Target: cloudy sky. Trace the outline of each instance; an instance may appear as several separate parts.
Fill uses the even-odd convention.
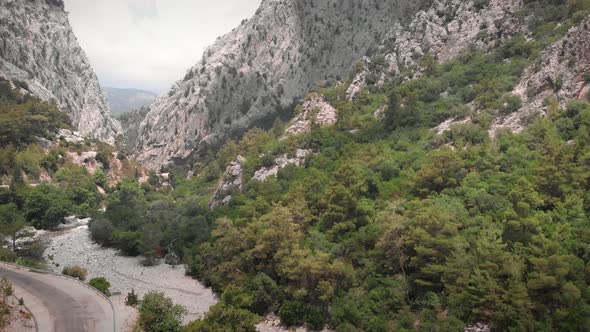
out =
[[[252,16],[262,0],[101,0],[97,1],[79,0],[65,0],[66,8],[74,31],[98,75],[102,85],[125,88],[139,88],[161,93],[167,90],[173,82],[183,77],[187,69],[199,60],[206,46],[210,45],[218,37],[230,31],[244,19]]]

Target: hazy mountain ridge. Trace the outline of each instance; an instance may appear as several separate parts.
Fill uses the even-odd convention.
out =
[[[24,82],[21,87],[43,100],[56,100],[60,108],[71,116],[73,126],[85,136],[100,139],[113,144],[116,137],[122,133],[119,123],[113,119],[95,74],[84,52],[81,48],[69,24],[63,1],[43,0],[26,1],[22,0],[0,0],[0,63],[0,76],[10,79]]]
[[[103,87],[107,101],[114,116],[117,116],[127,112],[135,110],[142,107],[149,106],[158,96],[157,94],[150,91],[135,89],[129,89],[109,87]]]

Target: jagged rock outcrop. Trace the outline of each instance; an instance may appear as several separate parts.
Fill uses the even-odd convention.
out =
[[[337,120],[337,112],[335,108],[327,102],[323,96],[313,93],[308,98],[301,107],[301,111],[295,118],[287,129],[286,131],[286,135],[291,135],[304,133],[310,131],[313,124],[320,126],[326,126],[335,124]]]
[[[274,164],[268,167],[263,167],[256,171],[252,179],[258,181],[263,181],[267,179],[272,176],[276,176],[279,171],[289,165],[294,165],[297,167],[303,167],[305,163],[307,156],[313,152],[308,149],[297,149],[294,156],[290,159],[285,153],[274,160]]]
[[[544,50],[539,60],[534,64],[525,70],[518,85],[514,90],[514,94],[519,95],[523,101],[523,107],[518,111],[506,117],[496,119],[489,132],[493,135],[498,130],[504,127],[518,133],[527,125],[527,119],[533,114],[543,114],[545,110],[545,100],[549,97],[555,97],[563,107],[571,99],[589,98],[590,84],[590,17],[586,17],[581,23],[571,28],[565,36]]]
[[[43,100],[55,100],[60,108],[71,116],[73,126],[84,136],[99,139],[113,144],[116,136],[122,133],[118,122],[113,119],[102,92],[97,78],[77,40],[69,24],[62,0],[0,0],[0,77],[25,83],[20,85],[34,95]]]
[[[242,165],[247,161],[242,156],[238,156],[236,160],[230,163],[226,168],[226,170],[215,192],[209,202],[209,207],[214,208],[220,206],[227,205],[231,201],[232,193],[241,191],[243,183],[243,169]]]
[[[442,63],[452,59],[471,46],[483,51],[496,47],[504,40],[527,29],[517,14],[523,6],[523,0],[489,0],[486,4],[477,5],[475,1],[461,0],[433,0],[431,5],[415,14],[409,24],[405,25],[396,22],[386,36],[377,53],[381,55],[384,61],[378,63],[368,58],[363,58],[358,67],[354,78],[347,91],[347,99],[352,100],[368,84],[382,85],[387,77],[392,77],[396,75],[405,75],[403,79],[410,79],[420,77],[424,70],[422,61],[428,53],[435,62]]]
[[[384,47],[393,49],[385,56],[389,61],[389,71],[399,71],[405,68],[414,67],[422,58],[424,54],[428,52],[439,62],[445,62],[460,54],[467,47],[473,45],[477,48],[485,50],[499,45],[502,40],[523,31],[524,27],[517,14],[523,5],[523,0],[490,0],[484,5],[477,5],[475,1],[455,0],[435,0],[428,9],[417,13],[408,27],[397,25],[386,39]]]
[[[231,136],[237,136],[254,126],[270,125],[280,112],[288,109],[320,81],[337,81],[350,72],[353,66],[362,56],[373,52],[396,22],[400,22],[402,17],[410,17],[418,5],[415,1],[399,0],[377,1],[335,0],[264,0],[253,18],[243,22],[240,26],[218,40],[206,50],[200,62],[189,70],[184,79],[174,84],[169,93],[155,102],[141,127],[136,156],[146,167],[157,168],[175,159],[189,157],[193,151],[218,145]]]

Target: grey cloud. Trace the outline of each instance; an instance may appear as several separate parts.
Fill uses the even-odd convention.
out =
[[[158,12],[155,0],[129,0],[128,3],[128,8],[130,9],[133,19],[136,23],[144,19],[151,20],[157,20],[158,16]]]
[[[205,47],[214,42],[216,38],[230,31],[244,19],[252,16],[262,0],[103,0],[99,1],[79,0],[65,0],[66,9],[69,13],[70,22],[76,35],[89,58],[103,85],[140,88],[160,93],[166,91],[174,81],[182,78],[188,68],[199,60]]]

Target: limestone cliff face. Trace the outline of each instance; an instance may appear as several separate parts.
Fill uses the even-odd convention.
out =
[[[363,58],[347,91],[348,100],[352,100],[368,84],[382,85],[387,77],[393,77],[397,75],[404,75],[404,80],[420,77],[423,71],[420,62],[426,54],[431,55],[436,62],[443,63],[452,59],[457,56],[469,46],[484,51],[488,50],[500,45],[502,41],[518,33],[525,32],[526,28],[518,14],[523,6],[523,0],[489,0],[485,5],[477,6],[473,0],[433,0],[430,5],[417,12],[412,17],[408,24],[394,23],[376,52],[384,58],[384,62],[380,64],[374,63],[368,57]]]
[[[570,29],[565,36],[543,51],[538,61],[525,70],[518,85],[514,90],[515,94],[521,96],[524,106],[518,111],[506,117],[496,119],[490,131],[493,136],[498,129],[505,128],[515,132],[521,131],[527,125],[527,121],[532,115],[545,113],[547,106],[545,102],[548,98],[555,98],[561,106],[565,106],[571,99],[579,99],[590,100],[590,15]]]
[[[77,40],[69,24],[62,0],[0,0],[0,76],[11,80],[24,82],[27,90],[32,94],[44,100],[55,100],[60,108],[71,116],[72,124],[82,135],[113,143],[117,135],[121,134],[121,128],[118,122],[112,118],[109,108],[106,103],[97,78]]]
[[[406,0],[368,1],[342,0],[264,0],[254,17],[219,39],[206,50],[200,62],[187,71],[185,78],[174,84],[169,93],[155,102],[141,126],[136,150],[139,161],[150,168],[157,168],[177,158],[186,158],[196,150],[218,145],[231,136],[237,136],[254,126],[261,126],[272,122],[278,113],[290,107],[320,81],[334,82],[347,75],[358,60],[379,45],[394,24],[415,11],[416,2]]]

